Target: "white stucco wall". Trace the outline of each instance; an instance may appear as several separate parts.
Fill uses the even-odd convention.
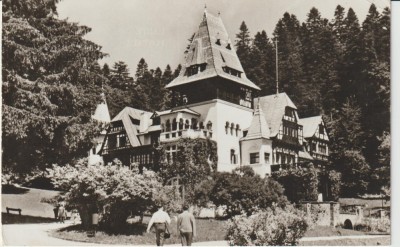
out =
[[[212,123],[212,137],[211,139],[217,142],[218,148],[217,152],[218,154],[218,171],[227,171],[229,172],[239,166],[241,158],[240,155],[239,139],[243,136],[243,130],[249,127],[252,119],[253,113],[252,109],[247,108],[221,100],[211,100],[204,102],[195,104],[187,105],[187,107],[196,112],[202,114],[198,118],[199,122],[203,122],[205,126],[210,120]],[[230,132],[230,128],[227,135],[225,128],[226,122],[234,123],[236,129],[237,124],[241,127],[237,137],[236,132],[234,129],[233,136]],[[231,164],[231,149],[235,150],[235,154],[237,155],[237,160],[236,164]],[[165,123],[167,117],[161,116],[161,122]],[[168,117],[172,120],[171,116]]]
[[[242,165],[251,166],[257,175],[258,173],[261,177],[265,177],[266,174],[271,174],[271,165],[273,160],[272,149],[272,141],[267,139],[263,139],[259,139],[245,140],[241,142],[242,154]],[[250,153],[259,153],[259,164],[250,164]],[[266,161],[264,153],[269,153],[269,160]]]

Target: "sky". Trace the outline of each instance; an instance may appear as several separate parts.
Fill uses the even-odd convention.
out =
[[[174,69],[183,59],[183,53],[187,44],[187,40],[196,32],[201,21],[205,6],[207,6],[207,11],[215,15],[219,12],[232,41],[236,40],[234,34],[238,33],[240,24],[243,20],[249,28],[252,38],[256,32],[263,30],[271,37],[276,24],[285,12],[296,15],[301,22],[306,20],[307,14],[312,7],[316,7],[324,18],[333,19],[335,7],[339,4],[347,10],[351,6],[362,23],[372,2],[376,4],[379,11],[390,5],[390,0],[245,0],[112,0],[63,0],[58,5],[59,18],[64,19],[91,27],[92,31],[84,37],[101,46],[108,56],[100,62],[111,65],[118,61],[123,61],[127,63],[133,76],[140,58],[145,59],[150,68],[160,67],[163,71],[168,63]]]

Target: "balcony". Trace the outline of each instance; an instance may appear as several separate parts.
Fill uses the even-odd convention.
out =
[[[160,138],[160,142],[170,142],[175,141],[181,138],[189,138],[193,139],[200,138],[206,139],[207,138],[212,138],[212,131],[207,130],[203,129],[193,130],[195,129],[185,129],[183,130],[178,130],[170,132],[165,132],[161,133]]]
[[[328,155],[319,153],[312,152],[312,154],[311,154],[313,158],[315,158],[317,160],[328,161],[329,157]]]

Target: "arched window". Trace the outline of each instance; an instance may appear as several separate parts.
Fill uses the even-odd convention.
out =
[[[187,120],[185,120],[185,129],[189,129],[190,127],[190,122],[187,118]]]
[[[165,132],[165,126],[163,122],[161,125],[161,132]]]
[[[198,129],[197,120],[194,118],[192,118],[192,129],[197,130]]]
[[[205,129],[204,128],[204,123],[202,122],[201,121],[199,125],[201,130]]]
[[[182,130],[183,128],[183,120],[181,117],[179,120],[179,129]]]
[[[233,135],[233,131],[235,126],[234,123],[231,123],[231,128],[230,126],[231,132],[230,130],[231,134],[232,135]]]
[[[240,127],[239,124],[236,124],[236,136],[239,136]]]
[[[212,129],[212,122],[210,121],[208,121],[207,126],[207,130],[211,131]]]
[[[166,122],[166,132],[170,132],[171,130],[171,126],[169,118]]]
[[[228,121],[227,121],[225,126],[226,134],[228,134],[229,125],[230,125]]]
[[[237,162],[237,154],[236,156],[235,151],[236,150],[232,149],[230,151],[230,156],[231,164],[236,164]]]
[[[177,122],[175,118],[174,118],[172,122],[172,129],[174,132],[177,128]]]

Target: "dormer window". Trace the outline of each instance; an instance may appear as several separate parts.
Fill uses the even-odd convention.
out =
[[[295,122],[295,110],[289,107],[287,107],[286,106],[285,111],[284,119],[290,121]]]
[[[241,78],[241,73],[243,72],[238,71],[227,66],[225,66],[222,68],[225,73]]]
[[[217,45],[221,45],[220,39],[217,39],[216,43]]]
[[[229,42],[226,47],[226,49],[231,50],[231,46]]]

